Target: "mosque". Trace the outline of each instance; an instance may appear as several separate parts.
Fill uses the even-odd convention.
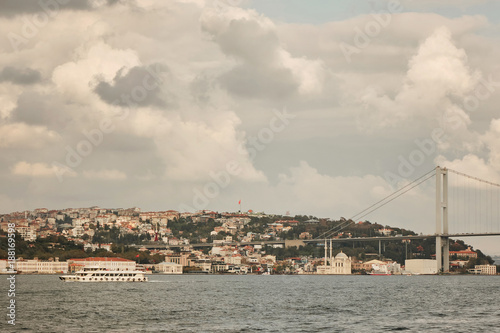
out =
[[[330,241],[329,253],[328,257],[328,247],[325,239],[325,250],[324,265],[317,266],[317,274],[327,275],[328,274],[342,274],[346,275],[351,274],[351,261],[352,263],[351,257],[349,257],[344,253],[342,251],[333,258],[332,251],[332,244]]]

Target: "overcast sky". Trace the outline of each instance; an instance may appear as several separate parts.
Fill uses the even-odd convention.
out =
[[[0,182],[0,213],[45,207],[51,209],[92,206],[191,211],[202,209],[225,211],[245,210],[348,218],[438,165],[500,183],[500,62],[500,37],[499,2],[484,0],[402,1],[196,0],[76,1],[61,0],[23,1],[7,0],[0,2]],[[430,180],[364,219],[426,233],[434,233],[434,179]],[[500,254],[497,238],[467,240],[490,254]],[[489,216],[490,229],[500,230],[500,214]]]

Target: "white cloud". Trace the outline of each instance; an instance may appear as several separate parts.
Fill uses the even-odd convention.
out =
[[[263,173],[255,169],[251,162],[247,151],[241,148],[244,143],[237,129],[240,121],[232,112],[212,112],[213,119],[209,122],[190,120],[183,120],[179,117],[169,119],[157,112],[151,112],[143,111],[135,116],[132,120],[132,127],[137,134],[144,136],[151,137],[154,141],[158,150],[158,154],[163,158],[165,165],[165,178],[178,181],[206,181],[210,179],[209,172],[219,172],[227,169],[227,164],[236,161],[242,171],[234,177],[251,181],[261,181],[265,180]]]
[[[31,163],[24,161],[20,161],[15,164],[11,169],[12,174],[20,176],[37,177],[54,177],[58,174],[65,173],[65,177],[75,177],[76,173],[72,170],[66,169],[56,165],[49,165],[45,163]]]
[[[361,99],[366,109],[359,118],[363,129],[371,130],[389,128],[417,122],[426,125],[440,125],[444,115],[462,117],[466,126],[470,121],[466,113],[455,103],[454,99],[462,100],[473,91],[479,80],[479,73],[473,71],[469,68],[465,51],[456,47],[452,41],[450,32],[446,27],[442,27],[437,30],[421,44],[416,55],[409,62],[409,67],[404,82],[393,98],[376,87],[370,87],[362,94]]]
[[[240,63],[225,75],[223,81],[229,91],[248,97],[256,97],[292,94],[296,91],[303,95],[316,94],[322,91],[325,74],[322,59],[311,60],[306,57],[295,57],[283,47],[277,35],[276,27],[272,21],[252,10],[246,10],[232,6],[227,6],[220,9],[206,9],[201,18],[201,22],[203,29],[212,35],[214,40],[225,54],[236,58]],[[247,86],[234,90],[233,84],[243,72],[249,76]],[[260,85],[266,85],[265,90],[259,91],[254,88]],[[267,86],[268,81],[276,79],[271,85]],[[293,82],[283,82],[288,80]]]
[[[342,216],[349,218],[374,203],[394,192],[393,188],[383,177],[374,175],[354,176],[331,176],[322,174],[316,169],[312,167],[305,161],[301,161],[298,166],[290,168],[288,174],[280,174],[280,180],[276,188],[281,201],[293,203],[294,209],[304,213],[309,209],[322,212],[327,216]],[[422,200],[425,196],[425,191],[417,190],[406,193],[406,198],[402,198],[405,207],[411,206],[412,200]],[[403,213],[400,207],[393,206],[388,210],[399,216]],[[382,216],[390,215],[386,209]],[[365,218],[368,219],[373,218],[374,214]]]
[[[242,170],[208,204],[207,209],[230,210],[239,196],[254,209],[275,213],[291,212],[333,217],[348,217],[389,193],[393,189],[380,175],[397,168],[398,156],[407,156],[417,148],[413,141],[428,138],[435,126],[445,129],[446,138],[439,146],[440,160],[463,172],[495,177],[500,167],[498,121],[490,121],[497,116],[500,95],[496,90],[472,112],[463,107],[464,97],[474,94],[480,72],[486,77],[498,68],[498,27],[479,14],[450,18],[431,12],[407,12],[391,16],[391,23],[348,63],[339,48],[341,42],[353,42],[356,27],[363,29],[374,16],[360,15],[346,20],[314,25],[278,22],[248,8],[238,8],[239,1],[206,1],[202,0],[162,1],[141,0],[136,2],[121,2],[84,11],[61,11],[17,52],[13,51],[7,39],[0,40],[0,67],[32,68],[40,73],[42,79],[28,91],[6,83],[0,84],[0,170],[8,170],[4,177],[13,182],[27,181],[14,175],[34,178],[25,199],[26,203],[43,201],[45,206],[75,206],[97,200],[95,193],[109,206],[123,206],[128,203],[148,209],[176,208],[182,202],[193,203],[193,189],[201,189],[214,181],[210,174],[223,172],[231,160],[237,161]],[[136,66],[143,68],[151,64],[163,64],[169,73],[163,76],[158,98],[169,102],[165,108],[152,102],[129,110],[129,117],[113,118],[114,132],[103,134],[102,139],[70,174],[63,166],[69,147],[76,151],[88,138],[84,133],[98,129],[100,121],[125,109],[105,103],[93,90],[98,79],[113,85],[115,77]],[[431,203],[429,211],[432,219],[432,190],[422,189],[373,217],[380,223],[420,228],[419,222],[408,217],[410,210],[422,210],[423,203]],[[254,150],[241,148],[269,124],[273,109],[285,108],[298,117],[253,157]],[[0,30],[20,32],[25,18],[19,15],[19,21],[0,16]],[[71,181],[60,183],[49,177],[56,174],[72,177]],[[139,77],[128,75],[131,87]],[[75,185],[87,189],[74,194]],[[52,160],[61,162],[54,166],[45,163]],[[431,165],[434,155],[425,161]],[[142,194],[133,198],[130,192]]]
[[[122,50],[114,49],[100,40],[89,45],[82,45],[80,49],[76,53],[75,60],[62,64],[53,70],[52,80],[60,92],[73,102],[77,101],[81,103],[87,104],[91,101],[92,97],[96,98],[93,94],[92,88],[97,78],[103,79],[105,81],[112,81],[119,70],[123,70],[122,74],[132,67],[140,64],[136,51],[130,49]]]
[[[99,170],[87,170],[83,171],[83,176],[88,179],[107,180],[123,180],[127,179],[127,175],[123,172],[119,170],[113,169],[103,169]]]
[[[12,123],[8,124],[0,125],[0,148],[5,148],[12,149],[10,148],[25,149],[36,149],[45,148],[49,145],[59,141],[60,137],[56,132],[49,130],[43,126],[33,126],[22,123]]]
[[[489,181],[500,183],[500,119],[493,119],[487,132],[482,135],[477,135],[476,138],[478,142],[474,148],[472,153],[467,154],[460,158],[449,160],[444,156],[437,156],[436,163],[454,170],[480,178]],[[486,156],[482,157],[477,154],[484,148],[486,149]]]
[[[418,1],[410,0],[401,0],[401,2],[405,8],[410,9],[421,9],[430,10],[433,8],[444,8],[452,6],[459,8],[463,10],[468,9],[466,8],[488,3],[494,0],[442,0],[438,1],[430,0],[422,0]]]

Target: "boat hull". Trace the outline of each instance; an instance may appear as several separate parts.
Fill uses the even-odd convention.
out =
[[[149,280],[145,277],[101,277],[88,277],[68,276],[59,276],[60,280],[67,282],[146,282]]]
[[[77,272],[73,275],[63,275],[59,277],[61,281],[70,282],[147,282],[148,280],[143,271],[109,271],[104,269],[94,268],[85,268],[82,270]]]

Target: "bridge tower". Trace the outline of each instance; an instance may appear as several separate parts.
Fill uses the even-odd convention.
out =
[[[437,268],[438,272],[449,272],[449,246],[448,227],[448,170],[445,168],[438,167],[436,169],[436,254]]]

